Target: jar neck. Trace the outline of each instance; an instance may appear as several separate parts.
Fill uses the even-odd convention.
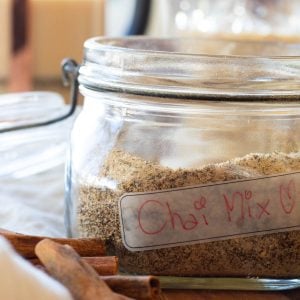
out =
[[[197,100],[161,97],[152,97],[145,95],[144,96],[132,94],[120,93],[98,90],[98,91],[89,89],[81,85],[80,90],[81,94],[85,97],[84,102],[84,109],[96,114],[111,112],[121,115],[130,115],[142,119],[151,118],[156,118],[160,117],[165,120],[175,118],[193,118],[197,119],[206,118],[222,118],[225,116],[228,118],[277,118],[281,115],[287,118],[299,118],[300,114],[300,110],[299,103],[294,101],[286,102],[272,102],[268,101],[264,102],[228,101],[213,101]]]

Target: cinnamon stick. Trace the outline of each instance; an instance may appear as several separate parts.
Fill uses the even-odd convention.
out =
[[[162,297],[159,280],[153,276],[132,276],[117,275],[113,276],[100,276],[101,280],[103,280],[114,292],[139,300],[157,300],[162,299]],[[35,265],[40,269],[46,272],[48,271],[41,265]]]
[[[115,256],[103,256],[99,257],[80,257],[91,266],[93,267],[96,272],[100,275],[116,275],[118,272],[118,258]],[[34,265],[42,265],[42,262],[37,258],[32,258],[27,260],[32,263]]]
[[[6,230],[0,228],[0,235],[4,236],[12,245],[18,253],[22,256],[26,258],[35,258],[36,256],[34,250],[37,243],[45,239],[49,239],[56,242],[60,244],[66,244],[72,247],[81,256],[88,257],[101,256],[105,255],[105,246],[102,240],[95,238],[84,238],[80,239],[66,238],[51,238],[39,236],[24,235]]]
[[[38,243],[35,248],[35,252],[38,257],[46,268],[47,272],[67,287],[75,300],[93,300],[97,299],[106,300],[126,300],[131,299],[113,292],[103,280],[98,275],[92,267],[84,261],[81,258],[69,245],[61,245],[49,239],[45,239]]]
[[[161,293],[159,280],[153,276],[129,276],[117,275],[115,276],[101,276],[100,278],[105,281],[110,288],[115,292],[140,300],[157,300],[161,299]]]

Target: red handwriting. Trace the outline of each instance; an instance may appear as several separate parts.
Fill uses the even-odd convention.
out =
[[[169,230],[176,232],[181,231],[185,232],[200,229],[218,222],[217,218],[223,218],[220,223],[224,225],[224,221],[233,224],[243,224],[243,222],[256,222],[259,220],[264,220],[268,223],[268,218],[272,223],[272,218],[283,217],[287,218],[295,209],[297,202],[297,194],[295,181],[292,179],[288,181],[277,183],[277,186],[266,187],[266,191],[260,189],[257,193],[255,189],[242,189],[220,194],[225,204],[219,208],[214,209],[213,205],[218,205],[220,199],[209,201],[210,197],[216,196],[213,191],[213,194],[200,195],[194,200],[187,200],[185,204],[178,206],[178,202],[174,202],[168,198],[164,200],[160,199],[153,199],[144,201],[138,208],[138,227],[145,235],[157,235]]]
[[[239,220],[250,219],[252,218],[259,219],[270,216],[272,215],[270,205],[272,200],[267,198],[262,200],[256,199],[254,201],[253,192],[249,190],[245,190],[243,191],[236,191],[231,194],[223,194],[224,203],[228,222],[232,222],[234,216]],[[296,202],[296,186],[294,181],[290,180],[287,184],[281,184],[279,188],[279,192],[280,206],[282,210],[285,214],[291,214],[295,208]],[[277,206],[274,207],[277,209]]]
[[[148,206],[151,205],[152,207],[155,206],[159,206],[161,209],[163,206],[164,205],[160,202],[156,200],[146,200],[141,206],[138,211],[138,216],[139,226],[142,231],[146,234],[150,235],[154,235],[159,233],[162,232],[165,227],[166,227],[167,223],[166,221],[162,224],[157,224],[157,228],[156,229],[148,230],[145,229],[142,223],[143,218],[142,214],[144,209]]]
[[[225,204],[228,220],[230,223],[232,220],[232,214],[236,208],[237,206],[237,202],[240,203],[240,219],[245,219],[245,207],[247,207],[247,211],[249,219],[250,218],[252,218],[252,207],[250,202],[252,201],[252,192],[248,190],[241,192],[237,191],[232,194],[230,198],[229,195],[223,194],[223,199],[224,197]]]
[[[265,203],[261,204],[262,203],[256,203],[259,208],[261,209],[259,213],[258,214],[257,219],[260,219],[262,215],[267,214],[265,215],[270,215],[270,213],[267,209],[268,206],[270,202],[270,199],[267,199]]]
[[[248,190],[244,191],[236,191],[231,194],[232,195],[224,194],[223,195],[228,222],[232,222],[233,215],[237,216],[237,220],[252,219],[252,218],[261,219],[262,216],[271,216],[270,212],[268,211],[268,207],[271,199],[267,199],[263,202],[254,201],[252,191]],[[256,212],[256,214],[253,213]]]
[[[295,182],[292,180],[291,179],[287,185],[281,184],[279,194],[280,192],[280,203],[283,210],[286,214],[291,214],[295,206],[296,200],[296,189]]]
[[[189,231],[194,229],[202,225],[208,226],[208,221],[205,214],[198,215],[193,211],[185,213],[173,210],[169,202],[167,202],[156,200],[147,200],[139,207],[138,212],[138,219],[139,227],[144,234],[149,235],[156,235],[162,233],[168,224],[170,228],[174,230],[180,229],[184,231]],[[199,200],[194,201],[192,209],[196,211],[196,212],[205,209],[206,205],[206,198],[200,196]],[[149,214],[152,218],[148,218]]]
[[[198,200],[194,201],[194,208],[197,210],[203,210],[201,209],[206,208],[206,201],[207,201],[205,197],[201,196]]]

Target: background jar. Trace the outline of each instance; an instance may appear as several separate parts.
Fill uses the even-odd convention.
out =
[[[287,1],[281,0],[268,1],[264,0],[233,0],[225,1],[217,0],[213,1],[205,0],[167,0],[159,5],[164,5],[160,10],[165,12],[162,21],[163,28],[165,34],[169,36],[193,36],[214,35],[218,36],[257,40],[286,40],[299,41],[299,28],[300,26],[299,17],[300,8],[298,0],[291,0]]]
[[[277,187],[269,184],[270,178],[281,176],[288,182],[298,180],[297,173],[300,169],[299,140],[300,115],[299,102],[299,48],[298,44],[268,43],[205,39],[158,39],[142,38],[108,39],[92,38],[84,44],[84,62],[80,69],[80,90],[84,97],[84,106],[74,126],[66,176],[66,222],[70,236],[100,237],[107,243],[108,253],[119,256],[121,268],[127,272],[145,274],[189,276],[237,276],[288,277],[299,276],[300,236],[297,220],[300,213],[296,204],[288,202],[288,210],[293,207],[289,214],[283,218],[284,212],[278,212],[279,202],[266,207],[266,190],[273,197]],[[241,186],[249,183],[262,201],[246,206],[231,207],[234,198],[225,211],[218,207],[224,206],[224,202],[214,202],[207,212],[209,202],[194,203],[194,208],[201,210],[200,219],[191,220],[191,211],[186,210],[190,198],[183,194],[175,209],[170,206],[160,214],[156,211],[148,211],[147,220],[154,221],[144,230],[152,236],[157,228],[168,228],[164,233],[155,237],[155,243],[143,238],[135,239],[141,219],[136,203],[142,203],[144,195],[151,192],[156,198],[161,191],[168,192],[191,186],[211,186],[213,193],[224,182]],[[194,235],[189,235],[192,221],[197,222],[197,230],[205,228],[205,238],[193,240]],[[297,196],[297,186],[289,185],[282,190],[289,202]],[[230,217],[235,225],[244,229],[237,235],[230,226],[224,227],[222,222],[228,220],[228,213],[233,213]],[[123,210],[121,203],[129,194],[134,204],[129,214]],[[215,234],[214,227],[225,231],[225,238]],[[128,235],[135,244],[126,243]]]

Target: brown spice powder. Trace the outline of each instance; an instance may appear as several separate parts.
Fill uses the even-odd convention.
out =
[[[300,170],[300,153],[291,153],[251,154],[219,164],[210,165],[197,169],[179,169],[175,170],[161,166],[157,163],[150,162],[119,150],[114,149],[109,154],[105,161],[98,178],[95,182],[89,181],[81,182],[79,194],[79,201],[77,214],[79,234],[83,237],[99,237],[106,241],[109,252],[118,256],[123,270],[132,273],[163,275],[194,276],[248,276],[271,277],[294,277],[300,275],[300,231],[295,231],[232,239],[193,245],[180,246],[171,248],[133,252],[128,251],[123,245],[121,238],[118,205],[119,198],[125,193],[136,192],[144,192],[239,179],[251,178],[264,175],[272,175]],[[100,178],[107,178],[116,182],[115,188],[104,187],[96,182]]]

